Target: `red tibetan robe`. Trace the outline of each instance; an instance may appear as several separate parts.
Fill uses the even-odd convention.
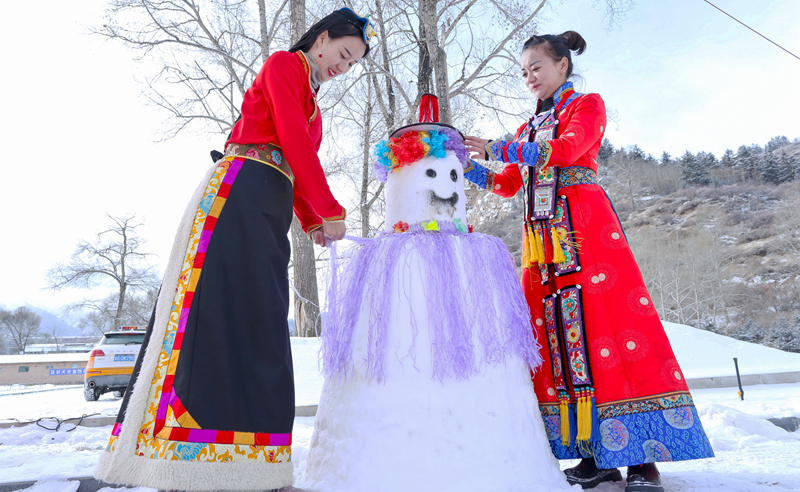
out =
[[[303,52],[278,51],[270,56],[246,93],[242,105],[241,118],[234,127],[226,146],[227,150],[234,144],[265,146],[271,144],[279,148],[289,167],[280,169],[288,174],[294,185],[293,209],[304,230],[309,232],[322,226],[322,219],[331,222],[345,220],[345,210],[334,198],[327,183],[318,155],[322,137],[322,123],[315,92],[310,83],[311,70]]]
[[[555,123],[555,134],[543,135],[531,123],[545,123],[541,115],[520,127],[513,142],[494,141],[487,146],[488,154],[494,159],[511,163],[498,174],[484,168],[465,173],[466,178],[502,197],[512,197],[522,188],[533,189],[529,181],[555,166],[560,171],[555,199],[555,217],[544,221],[531,220],[526,204],[522,284],[545,362],[532,378],[554,455],[561,459],[594,456],[599,467],[608,468],[658,461],[684,460],[713,456],[682,373],[610,200],[596,181],[597,157],[606,126],[606,109],[598,94],[577,95],[569,82],[556,91],[550,123]],[[533,234],[537,224],[544,226]]]

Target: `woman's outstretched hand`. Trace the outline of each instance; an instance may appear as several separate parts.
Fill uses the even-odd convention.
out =
[[[471,153],[472,157],[477,158],[484,160],[486,159],[486,146],[490,141],[486,139],[482,139],[474,136],[465,136],[465,145],[468,151]]]
[[[323,229],[324,236],[328,238],[332,241],[335,241],[343,239],[346,233],[346,226],[344,221],[336,222],[327,222],[323,221]]]

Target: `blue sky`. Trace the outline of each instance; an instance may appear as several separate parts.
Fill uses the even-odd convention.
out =
[[[686,151],[711,151],[719,156],[727,148],[736,149],[740,144],[765,143],[774,136],[800,137],[800,122],[797,117],[800,106],[800,62],[700,0],[641,1],[612,29],[605,29],[602,12],[592,9],[592,0],[582,0],[575,2],[563,2],[541,27],[542,31],[557,33],[570,29],[580,32],[587,41],[587,51],[574,60],[585,81],[584,91],[601,93],[607,106],[619,112],[618,125],[610,124],[607,136],[616,146],[636,144],[658,157],[663,149],[677,156]],[[715,4],[800,56],[800,2],[792,0],[712,0]]]
[[[4,75],[0,80],[0,109],[3,113],[2,148],[6,152],[0,206],[3,211],[3,234],[0,240],[0,303],[10,306],[25,302],[53,310],[84,295],[83,291],[43,292],[45,271],[56,262],[67,260],[78,240],[88,239],[105,224],[105,213],[136,212],[148,221],[143,233],[163,264],[184,206],[210,161],[207,151],[221,146],[221,137],[187,134],[163,143],[154,143],[163,115],[147,104],[135,79],[138,68],[126,48],[86,34],[85,26],[101,22],[103,0],[60,1],[44,0],[40,2],[15,2],[2,8],[6,22],[0,34]],[[591,0],[565,0],[547,12],[541,31],[559,33],[570,28],[583,34],[589,44],[587,52],[574,60],[584,79],[582,91],[601,93],[608,107],[619,112],[619,123],[610,125],[606,136],[617,146],[637,144],[657,157],[664,149],[674,155],[703,150],[717,153],[749,143],[763,144],[776,134],[799,138],[800,60],[794,59],[699,0],[640,1],[613,29],[606,29],[602,12],[594,9]],[[796,53],[800,53],[800,2],[796,0],[715,0],[722,7]]]

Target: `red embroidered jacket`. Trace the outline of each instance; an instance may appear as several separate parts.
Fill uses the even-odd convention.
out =
[[[226,146],[230,143],[248,144],[271,143],[279,146],[295,177],[293,205],[294,211],[304,231],[309,232],[322,226],[322,221],[343,221],[347,213],[332,195],[318,156],[322,138],[322,124],[315,93],[310,85],[310,69],[304,55],[300,52],[292,53],[280,50],[270,56],[245,94],[242,105],[241,118],[234,127]]]
[[[597,94],[587,94],[579,97],[559,112],[557,117],[559,121],[556,138],[547,142],[524,144],[544,147],[537,155],[543,155],[547,165],[553,165],[561,167],[576,166],[587,167],[596,172],[598,168],[596,159],[601,145],[606,123],[606,110],[602,98]],[[504,197],[513,197],[523,185],[519,162],[507,165],[500,174],[489,172],[486,181],[486,189]],[[515,136],[515,141],[528,123],[527,122],[520,127]],[[570,89],[561,96],[566,100],[573,91]]]

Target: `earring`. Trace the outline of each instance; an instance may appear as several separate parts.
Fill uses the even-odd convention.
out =
[[[320,59],[321,57],[322,59],[322,54],[321,53],[318,55]]]

